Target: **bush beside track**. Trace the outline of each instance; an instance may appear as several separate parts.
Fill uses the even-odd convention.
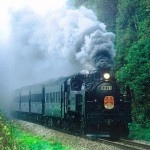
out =
[[[72,148],[67,148],[63,146],[62,145],[59,141],[55,141],[52,139],[44,139],[44,137],[38,136],[36,136],[32,134],[27,132],[28,131],[23,131],[16,123],[6,118],[4,114],[1,111],[0,113],[0,149],[3,150],[38,150],[36,149],[45,150],[69,150]]]
[[[129,133],[129,138],[135,140],[139,140],[146,141],[150,142],[150,126],[144,126],[141,124],[131,123],[130,125],[129,123],[130,135]]]

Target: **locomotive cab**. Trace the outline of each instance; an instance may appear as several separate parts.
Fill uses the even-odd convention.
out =
[[[76,125],[77,126],[81,126],[79,125],[80,123],[81,114],[82,108],[82,99],[81,90],[82,84],[84,80],[85,76],[81,74],[78,74],[71,76],[69,78],[68,77],[65,83],[65,112],[66,117],[69,121],[70,122],[74,122],[72,123]]]

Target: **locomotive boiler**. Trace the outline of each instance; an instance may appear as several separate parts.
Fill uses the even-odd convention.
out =
[[[52,80],[39,84],[28,86],[18,89],[14,93],[13,101],[12,114],[21,118],[37,121],[41,123],[76,132],[80,132],[84,134],[107,137],[113,137],[128,136],[129,131],[128,125],[131,121],[131,96],[130,91],[128,86],[125,94],[121,94],[112,72],[104,70],[94,70],[92,71],[81,71],[80,73],[76,74],[66,77],[62,77],[55,80]]]

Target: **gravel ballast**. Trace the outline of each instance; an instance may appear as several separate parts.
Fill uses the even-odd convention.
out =
[[[100,142],[96,141],[89,140],[82,138],[81,137],[72,135],[58,131],[50,129],[41,125],[36,124],[24,121],[17,121],[17,122],[21,127],[24,130],[32,133],[32,134],[41,136],[47,139],[53,139],[57,141],[60,141],[64,146],[68,146],[72,148],[72,150],[120,150],[120,149],[113,146],[107,145]]]

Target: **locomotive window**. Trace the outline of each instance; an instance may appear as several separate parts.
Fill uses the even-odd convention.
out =
[[[96,79],[100,79],[101,77],[101,76],[100,72],[94,71],[90,74],[89,75],[89,79],[92,81]]]
[[[101,73],[97,72],[95,74],[95,79],[100,79],[100,74]]]
[[[82,85],[82,81],[78,79],[73,79],[71,82],[71,89],[74,90],[80,90]]]

